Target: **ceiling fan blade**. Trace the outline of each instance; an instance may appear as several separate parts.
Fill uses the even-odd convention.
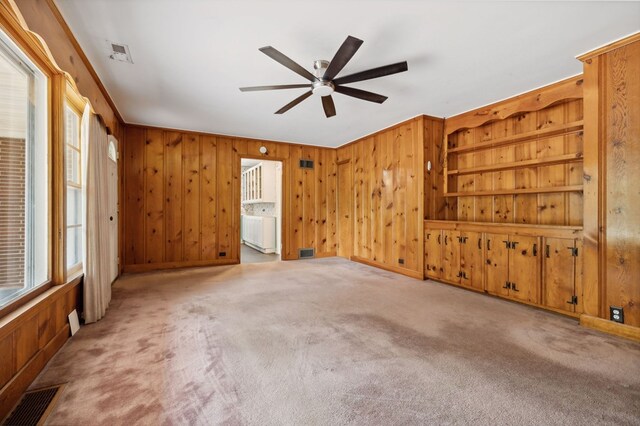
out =
[[[323,96],[322,98],[322,102],[326,117],[328,118],[336,115],[335,105],[331,95],[327,95],[329,96]]]
[[[403,72],[408,70],[408,65],[406,61],[375,68],[338,78],[333,81],[335,85],[345,84],[377,78],[397,73]]]
[[[312,82],[316,80],[314,75],[291,59],[274,48],[270,46],[266,46],[259,49],[262,52],[276,61],[300,75],[306,79]]]
[[[335,86],[335,92],[372,102],[382,104],[388,97],[381,95],[359,89],[349,87],[341,86]]]
[[[282,114],[289,110],[300,103],[307,98],[312,95],[313,92],[310,90],[287,104],[279,110],[274,113],[277,114]]]
[[[335,76],[339,73],[354,55],[363,43],[363,41],[352,36],[348,36],[336,53],[326,70],[323,79],[326,80],[333,80]]]
[[[264,86],[242,87],[241,86],[240,91],[245,92],[255,91],[276,90],[286,89],[307,88],[312,87],[308,84],[292,84],[290,85],[280,85]]]

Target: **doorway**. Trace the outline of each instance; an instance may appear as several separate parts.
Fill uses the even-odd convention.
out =
[[[108,180],[108,202],[109,226],[109,253],[108,257],[109,267],[109,281],[112,282],[118,277],[119,273],[118,239],[119,231],[118,184],[118,142],[111,134],[108,139],[108,158],[107,162]]]
[[[241,162],[240,233],[240,263],[262,263],[279,261],[281,257],[282,243],[282,162],[269,160],[242,158]]]

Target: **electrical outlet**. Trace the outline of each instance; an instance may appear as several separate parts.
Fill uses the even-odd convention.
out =
[[[224,257],[226,256],[226,252],[219,252],[219,257]]]
[[[610,320],[620,323],[624,323],[624,313],[623,308],[620,307],[610,306]]]

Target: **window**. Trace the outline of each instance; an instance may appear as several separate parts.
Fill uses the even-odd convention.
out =
[[[0,30],[0,308],[32,289],[47,282],[49,278],[49,157],[47,130],[47,79],[4,33]]]
[[[68,273],[78,272],[82,267],[83,243],[82,233],[83,229],[83,212],[82,175],[81,158],[82,154],[81,147],[81,114],[68,103],[65,107],[64,127],[66,156],[65,160],[67,193],[67,211],[66,215],[67,237],[67,251],[66,256]]]

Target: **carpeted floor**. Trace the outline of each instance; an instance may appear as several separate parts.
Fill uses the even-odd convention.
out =
[[[423,282],[337,258],[302,261],[240,265],[125,276],[115,284],[112,304],[104,320],[82,328],[51,361],[31,388],[64,382],[69,382],[47,424],[65,425],[256,424],[262,425],[343,424],[640,424],[640,345],[579,327],[576,321],[550,313],[433,282]]]

